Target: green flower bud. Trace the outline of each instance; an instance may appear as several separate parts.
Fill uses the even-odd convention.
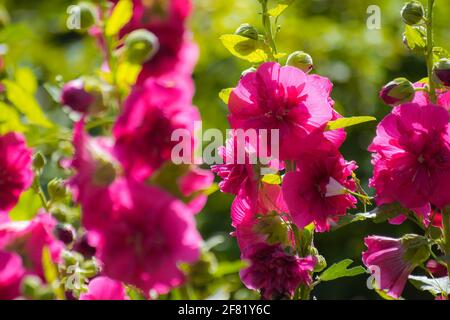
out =
[[[38,276],[30,275],[23,278],[21,285],[21,294],[25,297],[31,299],[36,298],[37,293],[42,285],[43,285],[41,280]]]
[[[58,178],[54,178],[48,183],[47,188],[49,194],[52,201],[55,201],[62,200],[67,196],[68,192],[67,188],[64,181],[63,180]]]
[[[412,263],[416,265],[419,265],[428,259],[430,255],[430,252],[428,243],[428,239],[422,236],[417,235],[413,234],[407,234],[401,238],[401,242],[403,247],[404,247],[405,251],[403,258],[404,260]]]
[[[88,260],[84,262],[81,267],[83,270],[83,275],[87,277],[87,278],[91,278],[98,274],[100,272],[100,268],[98,264],[97,264],[95,260]]]
[[[142,64],[151,59],[156,53],[159,49],[159,41],[157,37],[151,32],[144,29],[139,29],[132,32],[126,36],[125,41],[125,51],[127,59],[129,62],[137,64]]]
[[[114,164],[105,159],[101,158],[97,160],[95,171],[93,177],[93,182],[95,185],[102,186],[107,186],[114,182],[115,179],[117,174],[116,172],[116,168]]]
[[[235,34],[241,36],[251,39],[256,40],[258,40],[258,32],[255,27],[247,23],[243,23],[245,24],[242,24],[236,29]]]
[[[311,71],[313,67],[313,62],[312,57],[308,54],[302,51],[295,51],[288,56],[287,60],[286,65],[295,67],[307,73]]]
[[[32,165],[34,170],[37,171],[41,171],[46,164],[46,161],[44,156],[39,152],[37,152],[33,157]]]
[[[442,58],[434,65],[433,70],[433,74],[435,79],[442,85],[448,87],[450,87],[450,59],[446,58]]]
[[[415,90],[413,85],[408,79],[404,78],[397,78],[385,85],[382,89],[380,93],[380,97],[386,105],[394,106],[411,101],[415,95]]]
[[[327,263],[325,258],[321,255],[316,255],[315,257],[317,261],[316,265],[314,267],[314,272],[320,272],[324,270],[327,266]]]
[[[78,4],[78,5],[80,17],[79,16],[80,28],[82,30],[86,30],[88,29],[97,23],[97,17],[96,8],[93,4],[86,2],[82,2]]]
[[[64,262],[66,266],[77,265],[75,264],[83,262],[84,258],[83,257],[80,253],[76,252],[73,252],[65,250],[62,253],[62,257]]]
[[[417,1],[412,1],[410,2],[405,4],[403,8],[401,10],[401,15],[404,22],[405,23],[409,25],[415,25],[419,23],[424,17],[425,11],[423,6],[421,2]]]
[[[285,221],[277,214],[268,214],[270,215],[260,216],[259,220],[254,227],[254,231],[267,236],[267,242],[270,244],[274,244],[278,243],[285,244],[288,242],[288,227]]]

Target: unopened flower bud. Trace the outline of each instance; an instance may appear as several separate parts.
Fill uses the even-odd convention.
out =
[[[311,71],[313,67],[313,62],[312,57],[308,54],[302,51],[295,51],[288,56],[287,60],[286,65],[295,67],[307,73]]]
[[[83,255],[84,257],[89,258],[93,257],[95,255],[96,251],[96,249],[89,244],[88,239],[86,234],[85,234],[75,243],[74,248],[74,250]]]
[[[408,234],[400,238],[405,251],[403,259],[412,263],[416,265],[420,265],[429,258],[430,252],[428,243],[428,239],[422,236],[417,235],[413,234]]]
[[[415,90],[413,85],[410,81],[405,78],[397,78],[385,85],[382,89],[380,93],[380,97],[384,103],[391,106],[395,106],[399,104],[408,102],[413,100],[415,94]]]
[[[74,228],[69,224],[64,224],[58,223],[55,227],[53,231],[55,237],[65,244],[67,245],[72,243],[74,241],[76,234]]]
[[[321,255],[316,255],[315,257],[316,261],[316,265],[314,267],[314,272],[320,272],[324,270],[327,266],[327,263],[325,258]]]
[[[80,15],[79,20],[80,24],[79,26],[81,30],[86,30],[88,29],[97,23],[97,12],[96,8],[92,3],[86,2],[82,2],[77,5],[79,9],[79,13]]]
[[[98,159],[96,165],[95,171],[93,177],[93,182],[95,185],[102,186],[107,186],[114,182],[114,181],[116,177],[116,169],[115,165],[111,162],[105,159]]]
[[[147,30],[143,29],[139,29],[134,31],[127,35],[124,42],[126,55],[128,61],[135,64],[142,64],[151,59],[156,53],[159,49],[159,41],[157,37],[151,32]]]
[[[30,275],[23,278],[21,285],[21,294],[26,298],[32,299],[35,298],[37,293],[39,289],[42,285],[42,281],[41,280],[38,276]]]
[[[258,40],[258,32],[255,27],[247,23],[243,23],[245,24],[242,24],[236,29],[235,34],[240,36],[255,40]]]
[[[450,87],[450,59],[446,58],[442,58],[435,64],[433,69],[434,75],[434,76],[443,86]]]
[[[424,13],[424,8],[421,2],[417,1],[412,1],[410,2],[405,4],[403,8],[401,10],[401,15],[404,22],[405,23],[409,25],[415,25],[419,23],[424,17],[425,11]]]
[[[262,234],[267,236],[267,243],[272,244],[279,243],[284,244],[288,242],[288,228],[286,223],[279,215],[275,214],[274,215],[270,214],[270,215],[261,216],[258,222],[254,228],[255,232]]]
[[[64,250],[62,253],[62,258],[66,266],[76,265],[77,263],[81,263],[84,259],[82,255],[78,252],[76,252]]]
[[[56,178],[54,179],[53,179],[48,183],[47,188],[49,195],[52,201],[56,201],[64,199],[67,195],[67,188],[64,181],[62,179]]]
[[[44,167],[46,163],[45,157],[39,152],[37,152],[33,157],[32,165],[34,170],[39,171],[41,171]]]
[[[61,103],[69,107],[73,110],[80,113],[87,113],[90,107],[95,101],[95,96],[85,90],[84,82],[80,79],[76,79],[69,82],[65,84],[62,90]]]
[[[96,262],[94,261],[96,260],[88,260],[84,262],[81,267],[83,270],[83,275],[88,278],[91,278],[98,274],[100,272],[100,268]]]

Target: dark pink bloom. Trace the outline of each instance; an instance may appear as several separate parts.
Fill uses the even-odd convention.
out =
[[[362,253],[362,258],[363,262],[375,276],[376,285],[382,290],[386,290],[388,294],[396,298],[400,297],[402,293],[409,276],[416,266],[413,263],[404,259],[406,250],[402,244],[401,239],[397,239],[378,236],[370,236],[365,238],[365,243],[368,250]]]
[[[297,287],[301,284],[311,285],[312,280],[311,273],[313,270],[316,262],[314,257],[300,258],[284,251],[281,245],[271,245],[260,243],[252,247],[247,257],[250,263],[249,267],[241,271],[240,275],[243,282],[249,289],[260,290],[263,299],[279,299],[288,297],[292,297]]]
[[[187,198],[189,208],[191,209],[193,213],[198,213],[202,210],[205,205],[207,201],[207,195],[203,192],[211,187],[214,181],[214,176],[211,171],[198,168],[195,167],[190,169],[187,173],[180,177],[178,179],[177,183],[181,192],[183,196]]]
[[[97,256],[103,264],[103,271],[106,276],[139,287],[147,294],[151,289],[159,293],[167,293],[170,289],[179,285],[184,281],[184,275],[178,268],[178,264],[184,262],[188,263],[196,261],[199,255],[199,247],[201,243],[201,239],[195,227],[195,221],[191,212],[183,203],[158,188],[139,183],[121,181],[114,184],[123,183],[121,190],[121,197],[113,200],[113,216],[103,228],[98,231],[99,239],[97,246]]]
[[[57,223],[55,219],[50,215],[46,213],[40,213],[30,221],[12,222],[7,222],[0,225],[0,250],[2,250],[19,253],[22,258],[23,264],[27,271],[43,277],[42,260],[42,254],[44,247],[48,248],[53,262],[58,262],[61,252],[64,247],[63,243],[55,238],[53,234],[53,230]]]
[[[120,282],[107,277],[101,276],[90,281],[87,292],[80,295],[80,300],[125,300],[127,299],[124,285]]]
[[[253,167],[249,159],[249,154],[255,151],[247,144],[244,146],[240,146],[241,142],[238,143],[237,139],[234,136],[226,141],[226,146],[219,147],[218,151],[223,160],[223,164],[219,164],[211,166],[211,171],[217,174],[222,180],[219,184],[220,190],[223,192],[237,195],[242,190],[248,195],[252,194],[256,188],[256,178]],[[238,161],[240,149],[245,149],[244,151],[243,164]]]
[[[377,135],[368,150],[373,152],[374,176],[370,183],[376,190],[378,204],[382,204],[397,201],[407,208],[413,209],[425,207],[431,203],[440,208],[450,204],[450,190],[449,186],[450,172],[450,155],[449,116],[447,110],[441,107],[433,105],[420,105],[413,103],[399,106],[393,109],[393,112],[380,122],[377,129]]]
[[[32,163],[32,151],[26,146],[24,137],[20,134],[11,132],[4,135],[0,136],[0,214],[6,212],[7,212],[15,206],[22,192],[31,186],[33,180]]]
[[[280,143],[280,160],[296,159],[299,153],[311,146],[317,147],[324,138],[323,130],[328,121],[332,120],[335,115],[329,95],[331,84],[328,79],[315,75],[308,75],[296,68],[288,66],[282,67],[278,63],[269,62],[261,65],[256,72],[249,73],[242,77],[238,85],[231,93],[229,100],[229,120],[233,129],[279,129]],[[337,137],[331,136],[326,138],[337,139],[332,143],[337,145],[343,141],[341,134]]]
[[[435,260],[429,260],[426,265],[426,267],[433,276],[437,278],[444,277],[446,277],[448,273],[447,272],[447,268],[443,265],[439,263]]]
[[[448,90],[437,90],[437,104],[442,107],[443,107],[448,110],[450,110],[450,91]],[[424,91],[417,91],[412,102],[412,103],[416,103],[420,105],[426,105],[431,103],[428,93]],[[413,84],[415,88],[424,88],[426,84],[418,82]]]
[[[283,180],[283,195],[293,220],[300,229],[313,222],[316,224],[316,230],[320,232],[327,231],[329,228],[328,220],[345,214],[348,209],[355,207],[356,199],[345,190],[355,191],[355,183],[352,178],[352,173],[356,168],[355,162],[348,162],[338,153],[317,153],[303,156],[297,163],[297,171],[287,173]]]
[[[127,174],[138,180],[145,180],[166,161],[170,159],[172,148],[179,142],[171,140],[172,132],[177,129],[185,129],[193,135],[194,122],[200,118],[198,111],[186,99],[183,88],[161,83],[153,79],[148,79],[143,87],[137,87],[126,101],[124,111],[119,117],[114,128],[114,136],[116,140],[115,151]]]
[[[18,254],[4,251],[0,249],[0,300],[11,300],[17,298],[20,294],[20,284],[22,279],[25,274],[25,270],[22,264],[22,259]]]

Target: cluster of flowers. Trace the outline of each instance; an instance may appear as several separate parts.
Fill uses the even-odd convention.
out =
[[[82,213],[81,223],[86,233],[84,247],[89,247],[100,265],[101,274],[90,282],[88,292],[81,294],[80,299],[125,299],[125,284],[142,290],[144,296],[149,297],[153,294],[164,294],[184,282],[184,274],[179,268],[180,263],[192,263],[198,259],[202,240],[196,228],[194,215],[202,209],[206,201],[203,191],[210,187],[214,178],[211,172],[192,166],[184,166],[169,183],[170,192],[155,179],[164,170],[169,171],[171,150],[174,144],[171,140],[171,132],[178,128],[192,129],[193,122],[199,119],[198,109],[192,105],[194,86],[191,75],[199,53],[184,24],[192,8],[189,0],[151,1],[134,0],[131,20],[121,29],[119,37],[125,40],[125,45],[136,45],[131,52],[143,65],[135,86],[123,105],[113,127],[112,137],[102,136],[93,137],[88,134],[85,125],[96,99],[82,80],[74,80],[64,86],[61,98],[61,103],[82,114],[73,131],[74,158],[62,164],[76,172],[67,184],[72,192],[74,200],[81,205]],[[24,138],[18,134],[11,133],[0,138],[0,298],[12,299],[20,295],[20,282],[25,275],[33,274],[44,280],[41,259],[44,248],[48,248],[55,263],[61,262],[64,243],[53,234],[58,221],[49,214],[42,212],[31,221],[24,223],[10,222],[7,213],[17,203],[19,195],[30,186],[33,180],[32,163],[32,151],[25,146]],[[147,39],[151,40],[151,54],[144,52],[144,61],[140,50]],[[91,30],[102,43],[106,41],[94,26]],[[104,70],[111,67],[105,62]],[[130,40],[138,39],[137,44]]]
[[[219,185],[222,191],[236,195],[231,210],[232,222],[243,259],[250,261],[250,266],[241,272],[241,278],[247,287],[260,291],[265,299],[292,297],[299,285],[311,285],[313,269],[319,269],[317,251],[306,243],[307,252],[301,252],[295,230],[307,228],[313,224],[318,232],[328,232],[331,224],[349,209],[355,207],[357,200],[352,194],[357,186],[352,176],[357,164],[345,160],[338,150],[347,136],[342,129],[327,131],[328,122],[341,117],[333,108],[334,103],[330,96],[332,85],[329,80],[318,75],[311,75],[294,66],[282,66],[275,62],[266,62],[254,71],[246,73],[231,92],[229,99],[229,119],[232,129],[279,129],[280,146],[278,162],[277,174],[282,174],[282,183],[266,183],[259,175],[258,165],[238,164],[230,158],[237,153],[233,150],[237,145],[235,137],[231,137],[221,151],[225,164],[213,166],[212,170],[223,179]],[[259,147],[247,142],[247,148],[249,154]]]

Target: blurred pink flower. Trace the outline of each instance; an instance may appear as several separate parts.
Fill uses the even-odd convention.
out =
[[[80,294],[80,300],[127,300],[125,286],[120,282],[107,277],[101,276],[91,280],[88,286],[88,292]]]
[[[407,208],[413,209],[429,207],[430,203],[440,208],[450,204],[450,129],[448,122],[449,118],[448,111],[441,107],[433,105],[422,105],[411,103],[395,107],[392,112],[379,123],[377,130],[377,135],[369,147],[369,151],[373,152],[374,175],[369,184],[376,189],[377,203],[382,204],[397,201]]]
[[[306,154],[297,161],[297,171],[288,172],[283,179],[283,195],[293,220],[298,227],[302,228],[313,222],[315,223],[317,231],[321,232],[329,230],[329,225],[328,220],[345,214],[348,208],[355,208],[356,199],[345,190],[355,191],[355,183],[352,178],[352,173],[357,167],[354,161],[348,162],[337,152],[335,153],[318,153]]]
[[[11,300],[17,298],[20,294],[20,284],[22,279],[25,274],[25,270],[22,264],[22,259],[18,254],[4,251],[0,249],[0,300]]]
[[[175,83],[171,86],[159,82],[153,79],[148,79],[142,87],[136,87],[132,94],[127,99],[124,110],[117,120],[113,132],[116,140],[115,151],[127,174],[138,180],[145,180],[166,161],[170,159],[172,148],[179,142],[170,140],[174,129],[187,129],[193,135],[194,121],[201,119],[197,110],[184,97],[183,88]]]
[[[18,133],[11,132],[4,135],[0,136],[0,214],[6,213],[15,206],[22,192],[31,186],[33,180],[32,163],[32,151],[26,146],[24,137]]]
[[[172,288],[181,284],[184,279],[183,273],[178,269],[178,264],[182,262],[195,262],[199,256],[199,249],[201,242],[201,238],[195,227],[195,221],[191,212],[182,202],[174,198],[167,193],[155,187],[131,181],[117,181],[117,185],[121,184],[121,197],[113,200],[113,210],[115,214],[102,229],[98,231],[99,239],[97,246],[97,256],[103,264],[103,271],[105,275],[128,284],[136,285],[147,293],[152,289],[159,293],[166,293]]]
[[[297,158],[299,153],[311,146],[316,147],[325,140],[323,131],[328,121],[332,120],[337,115],[332,108],[332,101],[329,95],[332,85],[328,79],[315,75],[309,75],[298,69],[290,66],[281,67],[278,63],[269,62],[261,65],[256,72],[249,73],[242,77],[237,87],[231,92],[229,100],[229,120],[233,129],[279,129],[280,143],[280,160],[292,160]],[[345,136],[342,130],[326,136],[337,148]]]
[[[195,215],[202,210],[206,203],[208,198],[204,191],[211,187],[214,181],[214,176],[212,172],[208,170],[202,169],[195,167],[191,167],[187,173],[182,176],[178,178],[177,183],[180,190],[183,196],[187,198],[188,202],[187,205]]]
[[[7,222],[0,225],[0,250],[18,253],[21,256],[23,265],[28,272],[36,274],[43,278],[42,255],[44,247],[48,248],[52,259],[55,263],[59,261],[61,251],[64,247],[63,243],[55,238],[52,231],[58,222],[49,214],[45,213],[40,213],[30,221]]]
[[[281,245],[270,245],[262,243],[258,243],[251,247],[247,259],[251,265],[239,273],[243,282],[249,289],[260,290],[263,299],[272,299],[291,298],[299,284],[311,285],[312,281],[311,273],[317,261],[312,257],[300,258],[284,251]]]

